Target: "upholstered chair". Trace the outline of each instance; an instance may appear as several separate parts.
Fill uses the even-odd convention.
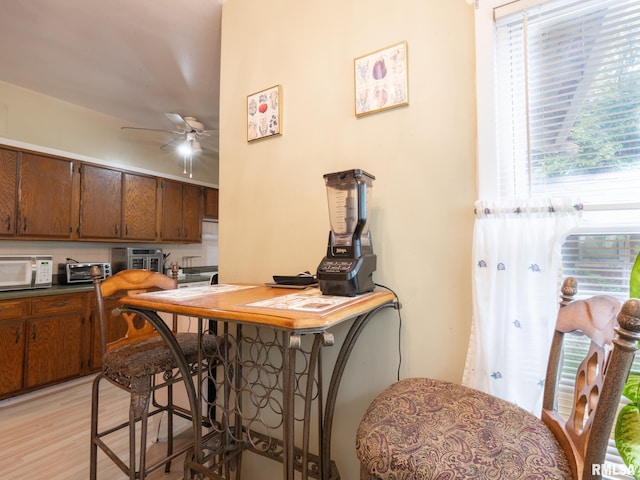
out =
[[[408,378],[395,383],[384,390],[372,401],[362,419],[357,432],[356,448],[361,467],[360,480],[397,480],[512,479],[533,480],[590,479],[599,478],[621,395],[640,337],[640,301],[632,298],[623,304],[613,297],[599,296],[569,302],[578,288],[573,278],[564,281],[562,290],[563,296],[550,351],[541,416],[534,415],[507,401],[458,384],[429,378]],[[557,412],[557,395],[561,366],[563,338],[568,332],[580,332],[591,339],[590,350],[578,368],[572,410],[567,419]]]

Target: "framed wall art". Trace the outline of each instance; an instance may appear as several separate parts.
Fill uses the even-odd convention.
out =
[[[368,114],[405,105],[408,105],[408,61],[407,42],[404,41],[354,59],[355,93],[355,113],[357,117]]]
[[[281,116],[281,110],[282,90],[281,85],[277,85],[247,96],[247,141],[249,142],[280,134],[282,133]]]

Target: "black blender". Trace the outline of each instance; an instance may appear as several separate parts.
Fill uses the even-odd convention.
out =
[[[366,223],[369,211],[367,199],[371,192],[372,182],[375,177],[360,169],[324,174],[327,191],[331,229],[328,242],[327,253],[316,270],[319,287],[324,295],[353,296],[372,291],[374,287],[372,275],[376,268],[376,256],[373,252],[371,236]]]

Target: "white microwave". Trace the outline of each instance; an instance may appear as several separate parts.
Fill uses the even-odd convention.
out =
[[[45,288],[52,286],[53,262],[51,255],[0,255],[0,291]]]

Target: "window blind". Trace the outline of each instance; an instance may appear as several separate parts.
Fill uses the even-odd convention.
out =
[[[578,292],[576,299],[602,294],[613,296],[625,301],[629,295],[629,277],[637,254],[640,249],[640,234],[624,233],[569,234],[562,247],[563,269],[563,277],[574,276],[578,281]],[[575,378],[579,363],[589,350],[589,340],[581,335],[569,334],[565,336],[562,367],[558,388],[558,411],[564,418],[568,418],[573,399]],[[611,471],[620,473],[626,471],[619,455],[612,435],[610,439],[606,461],[612,465]],[[640,359],[636,356],[632,369],[633,373],[640,373]],[[622,475],[610,475],[605,478],[629,478]],[[621,404],[625,403],[624,398]]]
[[[579,196],[586,204],[637,203],[640,177],[640,3],[635,0],[553,0],[496,18],[495,27],[497,153],[500,196],[504,198],[564,195]]]
[[[611,295],[623,300],[628,299],[630,273],[637,255],[640,250],[640,234],[620,233],[601,233],[597,234],[572,234],[567,237],[562,247],[563,277],[574,276],[578,281],[578,298],[587,297],[594,295]]]

